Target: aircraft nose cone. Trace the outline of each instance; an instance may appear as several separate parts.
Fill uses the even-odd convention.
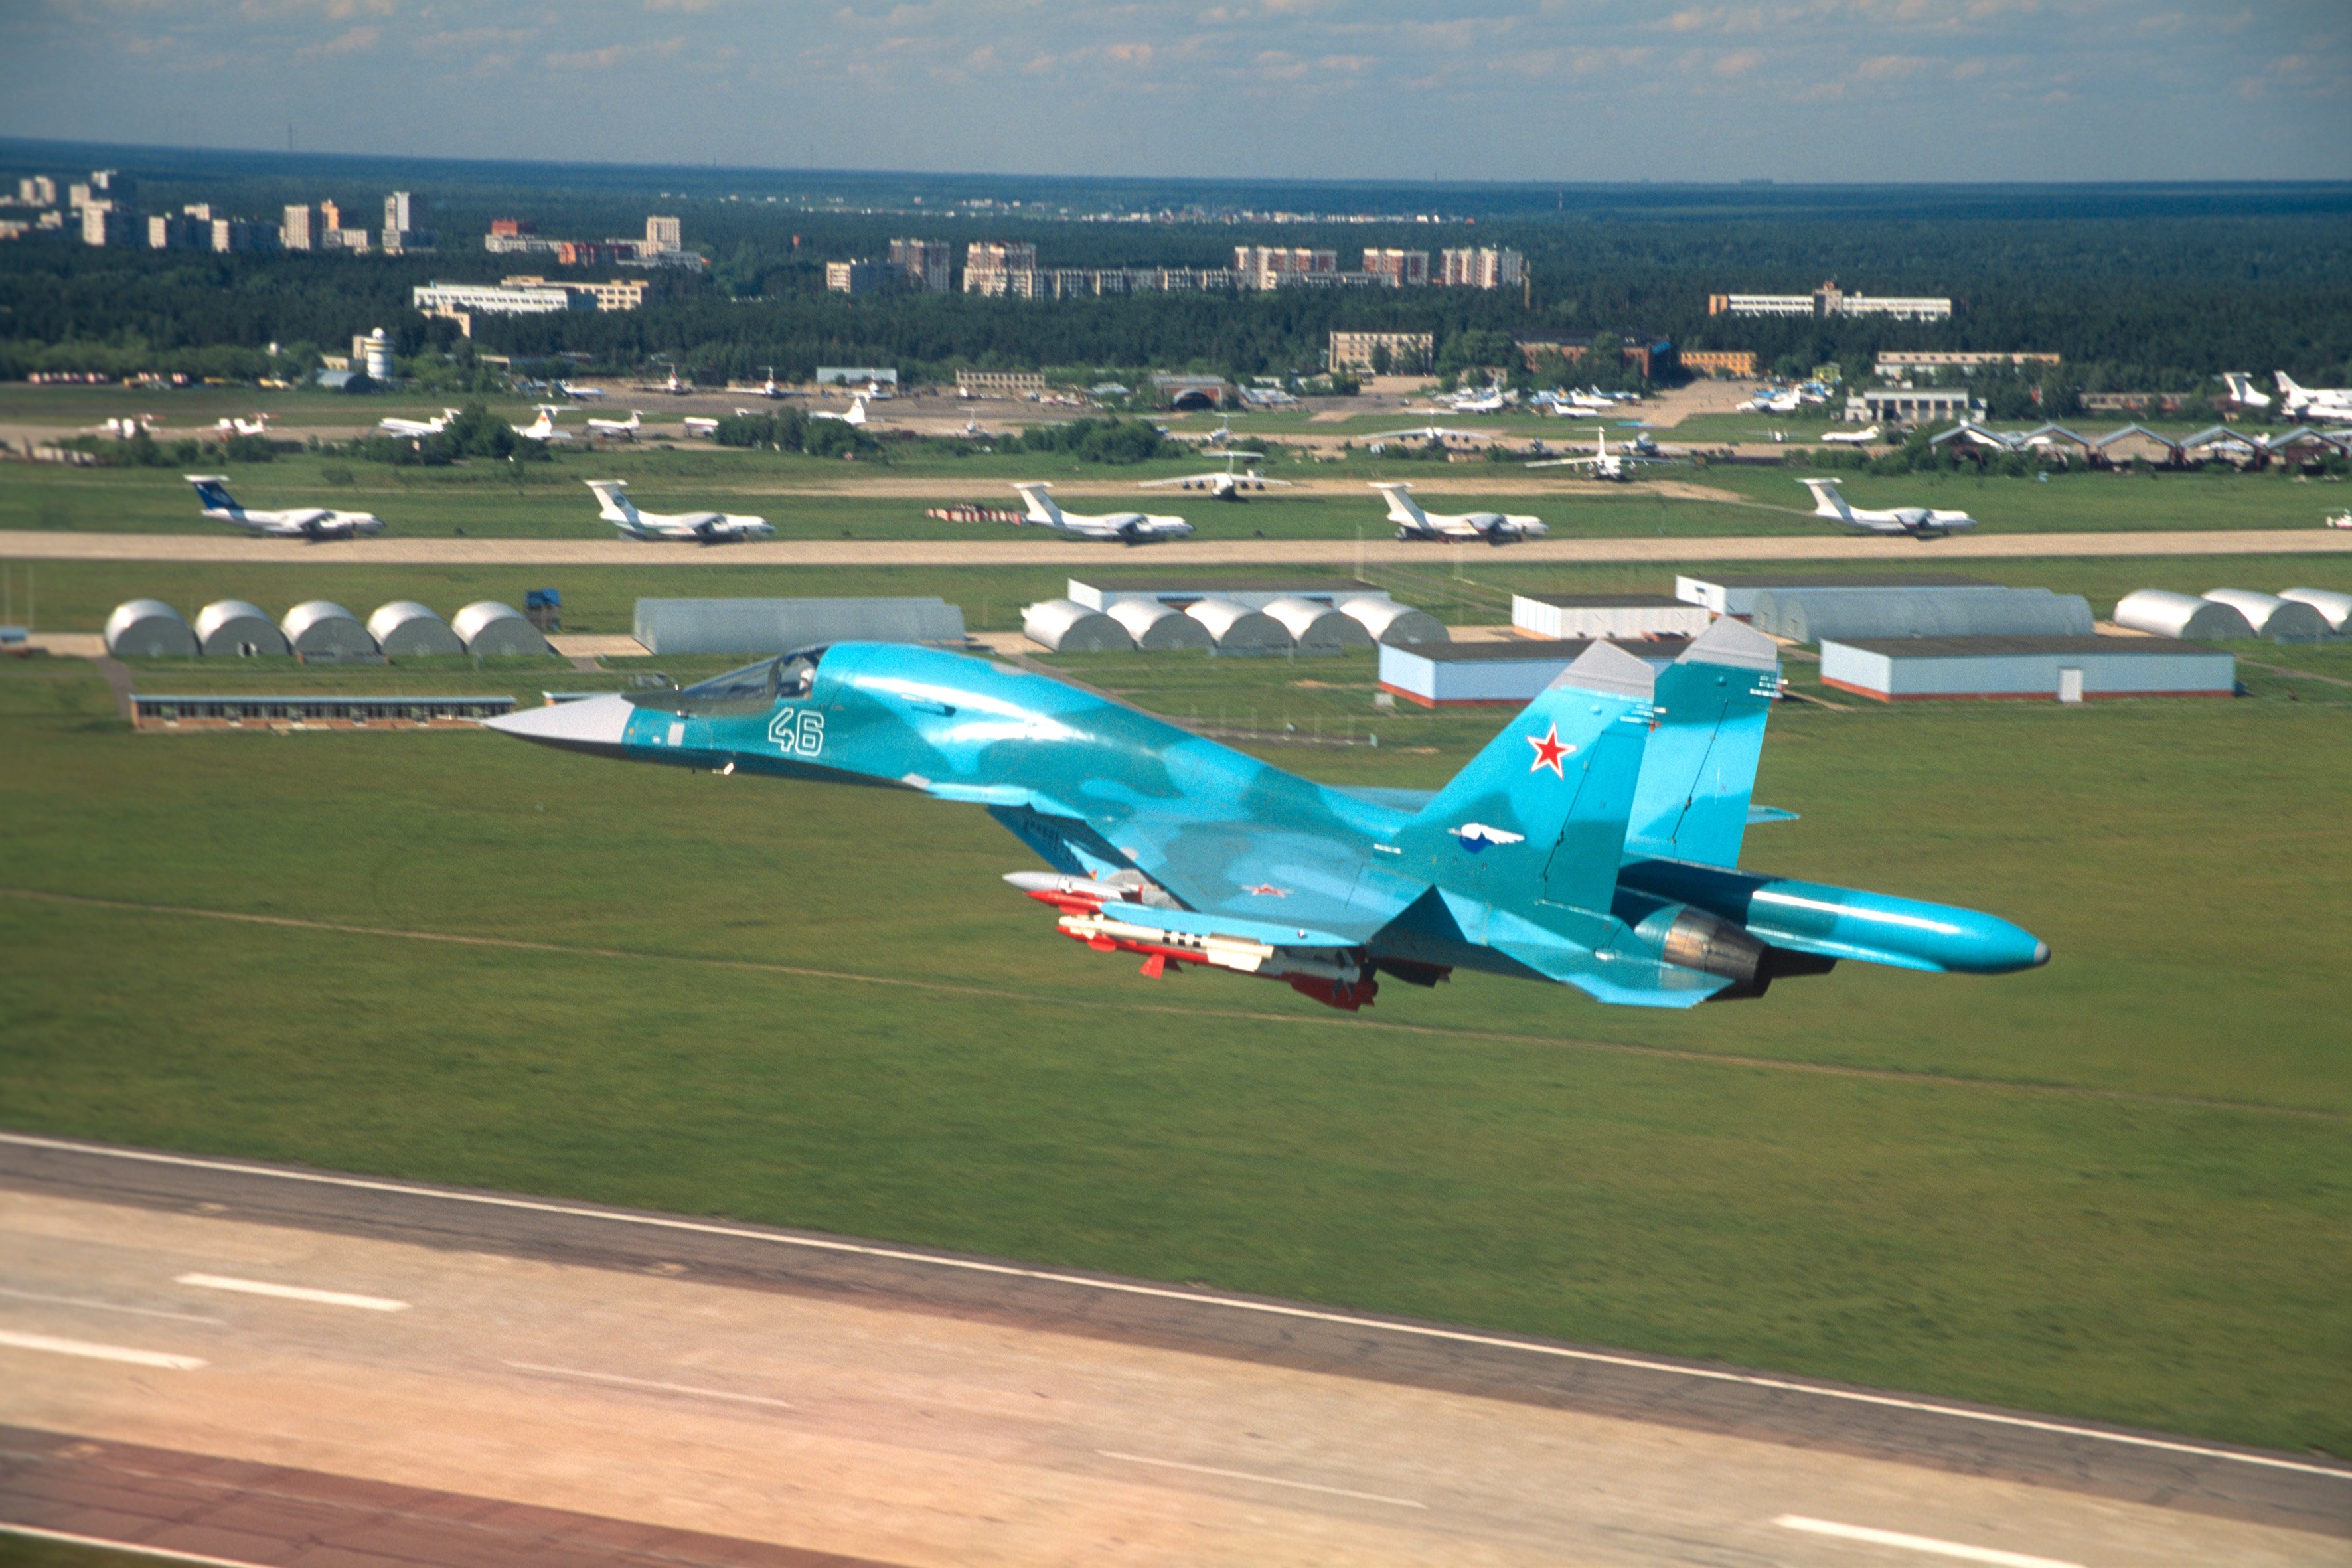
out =
[[[486,727],[530,741],[564,749],[616,754],[621,752],[634,706],[620,696],[604,695],[523,710],[483,721]]]
[[[2051,948],[2046,942],[2037,941],[2035,946],[2032,962],[2034,967],[2039,967],[2047,963],[2051,957]]]

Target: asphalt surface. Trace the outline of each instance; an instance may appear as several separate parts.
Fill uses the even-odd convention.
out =
[[[617,539],[377,538],[316,544],[226,534],[85,533],[21,530],[0,531],[0,560],[213,563],[289,562],[338,564],[1004,566],[1151,563],[1156,567],[1435,563],[1462,557],[1529,563],[1900,562],[1909,566],[1969,559],[2352,553],[2352,531],[2315,529],[1994,534],[1926,541],[1841,535],[1548,539],[1498,548],[1395,541],[1192,539],[1137,548],[1004,530],[1002,536],[963,540],[784,541],[711,546]]]
[[[257,1272],[256,1247],[323,1247],[305,1270],[392,1280],[404,1295],[462,1298],[483,1315],[453,1330],[469,1348],[541,1310],[580,1342],[531,1354],[575,1366],[657,1340],[671,1322],[703,1325],[676,1353],[695,1366],[752,1345],[853,1343],[881,1358],[847,1380],[867,1389],[931,1352],[959,1372],[1014,1357],[1013,1382],[1073,1381],[1034,1397],[1076,1403],[1132,1383],[1140,1403],[1096,1413],[1077,1451],[1110,1458],[1118,1484],[1065,1474],[1071,1459],[982,1489],[1043,1489],[1056,1513],[1146,1481],[1251,1491],[1225,1476],[1290,1487],[1308,1515],[1220,1514],[1199,1498],[1185,1502],[1188,1552],[1275,1519],[1293,1546],[1349,1531],[1312,1509],[1369,1510],[1361,1559],[1518,1561],[1510,1542],[1590,1529],[1590,1560],[1644,1562],[1678,1554],[1612,1535],[1624,1522],[1562,1514],[1582,1485],[1602,1499],[1664,1487],[1650,1512],[1692,1511],[1673,1529],[1719,1542],[1706,1561],[1887,1561],[1837,1542],[1764,1530],[1777,1549],[1759,1557],[1730,1551],[1748,1527],[1708,1513],[1721,1497],[1769,1523],[1783,1492],[1857,1515],[1908,1497],[1953,1540],[2032,1516],[2043,1540],[2105,1542],[2109,1550],[2051,1562],[2343,1562],[2352,1531],[2352,1468],[2335,1462],[1721,1366],[779,1228],[0,1133],[0,1187],[16,1204],[99,1214],[77,1233],[110,1238],[108,1258],[85,1264],[73,1253],[14,1294],[47,1300],[114,1294],[214,1249]],[[1410,1540],[1394,1536],[1400,1510],[1438,1510],[1465,1480],[1407,1442],[1420,1426],[1450,1453],[1493,1435],[1507,1455],[1544,1455],[1523,1500],[1483,1499],[1475,1529],[1413,1516]],[[1348,1486],[1268,1481],[1257,1466],[1226,1467],[1202,1431],[1237,1408],[1254,1427],[1293,1422],[1323,1475],[1376,1472]],[[718,1529],[725,1516],[652,1521],[890,1562],[939,1560],[940,1538],[867,1537],[835,1521],[812,1539],[768,1520],[761,1531]],[[9,1394],[0,1361],[0,1421],[68,1433],[89,1391],[69,1390],[36,1411]],[[117,1414],[104,1437],[177,1450],[219,1451]],[[932,1381],[908,1396],[930,1457],[950,1399]],[[373,1379],[391,1376],[391,1351],[303,1342],[302,1354],[363,1360]],[[26,1474],[78,1474],[54,1455],[15,1463],[0,1510]],[[1407,1440],[1401,1451],[1338,1458],[1352,1433]],[[950,1530],[947,1561],[997,1557]],[[613,1382],[666,1388],[661,1369],[634,1365]],[[992,1409],[971,1439],[992,1456],[1002,1442]],[[528,1291],[482,1259],[539,1268]],[[800,1387],[816,1373],[794,1364],[760,1386]],[[1509,1458],[1481,1468],[1477,1485],[1506,1489]],[[475,1396],[462,1380],[423,1402],[435,1408]],[[140,1227],[165,1227],[147,1247],[176,1265],[131,1250]],[[559,1490],[532,1505],[595,1513]],[[73,1229],[59,1220],[25,1223],[36,1239]],[[1023,1561],[1039,1541],[1006,1526]],[[421,1349],[416,1376],[448,1374]],[[631,1309],[620,1298],[647,1289],[667,1292]],[[270,1242],[287,1232],[353,1240]],[[1192,1426],[1177,1421],[1187,1397],[1202,1405]],[[628,1327],[582,1325],[593,1310]],[[781,1326],[760,1312],[816,1315]],[[1,1326],[23,1303],[0,1297]],[[2181,1556],[2146,1546],[2178,1539]]]

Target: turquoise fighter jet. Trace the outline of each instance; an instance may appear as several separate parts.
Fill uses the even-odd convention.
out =
[[[1780,669],[1776,645],[1737,621],[1720,620],[1663,670],[1612,644],[1598,641],[1435,794],[1322,786],[1053,677],[952,652],[889,644],[842,643],[776,658],[698,685],[575,700],[488,721],[499,731],[570,751],[729,773],[901,788],[986,810],[1051,868],[1011,873],[1006,881],[1058,910],[1059,931],[1100,951],[1140,955],[1146,975],[1195,964],[1277,980],[1324,1004],[1352,1011],[1372,1001],[1381,977],[1430,987],[1461,968],[1564,984],[1604,1003],[1664,1007],[1762,995],[1776,979],[1824,973],[1843,958],[1934,971],[1995,974],[2045,963],[2050,949],[2022,929],[1989,914],[1738,868],[1746,826],[1787,815],[1750,806],[1750,793]]]

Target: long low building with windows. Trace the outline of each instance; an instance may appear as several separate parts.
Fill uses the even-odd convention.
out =
[[[373,728],[405,729],[471,726],[514,710],[518,703],[512,696],[462,696],[458,697],[320,695],[142,695],[132,696],[134,725],[142,729],[317,728],[348,729]]]

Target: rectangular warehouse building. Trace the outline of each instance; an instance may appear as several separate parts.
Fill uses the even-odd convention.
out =
[[[1382,645],[1379,650],[1379,684],[1382,690],[1425,707],[1480,705],[1525,705],[1551,684],[1595,639],[1584,638],[1550,641],[1516,640],[1403,647]],[[1657,669],[1664,669],[1690,645],[1690,637],[1633,640],[1620,645]]]
[[[903,598],[784,599],[637,599],[633,630],[636,640],[653,654],[779,654],[838,641],[875,641],[962,645],[965,632],[961,608],[935,597]]]
[[[1754,615],[1757,596],[1767,590],[1811,588],[1899,589],[1920,587],[1986,587],[1998,585],[1984,580],[1951,573],[1932,572],[1874,574],[1814,572],[1811,574],[1757,575],[1676,575],[1675,597],[1721,614],[1745,618]]]
[[[1528,636],[1549,639],[1607,637],[1694,637],[1706,630],[1713,616],[1703,606],[1665,595],[1633,594],[1588,594],[1580,595],[1513,595],[1512,623],[1515,629]]]
[[[2102,698],[2164,696],[2231,696],[2236,689],[2234,656],[2204,647],[2154,638],[2093,637],[1913,637],[1822,642],[1820,676],[1825,686],[1881,700],[2032,700],[2075,701]]]

